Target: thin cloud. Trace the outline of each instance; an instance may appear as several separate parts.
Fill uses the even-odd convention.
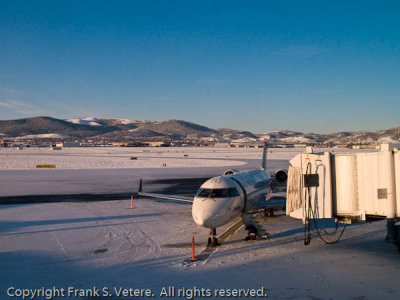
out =
[[[13,110],[21,114],[26,115],[31,115],[46,114],[49,112],[40,109],[30,104],[14,100],[8,100],[4,101],[0,101],[0,106]]]
[[[42,110],[37,110],[31,109],[33,110],[17,110],[18,113],[25,115],[51,115],[47,112]]]
[[[1,106],[12,109],[17,110],[23,108],[32,108],[33,106],[29,104],[13,100],[7,100],[5,101],[0,101],[0,106]]]

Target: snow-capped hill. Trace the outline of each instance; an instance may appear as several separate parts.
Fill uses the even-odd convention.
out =
[[[282,141],[288,143],[311,143],[314,141],[310,139],[303,136],[290,136],[292,137],[288,137],[280,139]]]
[[[69,119],[65,121],[75,124],[83,125],[96,126],[103,126],[103,125],[99,119],[94,117],[84,117],[86,118],[81,118]]]
[[[50,139],[68,138],[72,138],[72,136],[66,134],[48,133],[49,134],[44,134],[28,135],[19,137],[19,139],[40,139],[45,138]]]
[[[127,119],[121,118],[112,118],[111,120],[113,125],[114,124],[124,124],[122,125],[135,124],[139,122],[139,121]]]
[[[202,141],[205,142],[215,142],[218,140],[214,137],[203,137],[199,139]]]
[[[102,119],[97,121],[99,121],[109,123],[110,121],[112,125],[128,125],[135,124],[133,125],[151,124],[158,124],[159,122],[147,120],[135,120],[120,118],[114,118],[110,119]]]
[[[257,141],[257,139],[249,137],[244,137],[244,138],[232,140],[232,142],[237,143],[251,143]]]
[[[137,140],[157,140],[164,139],[169,140],[224,141],[236,143],[254,143],[265,140],[270,144],[294,144],[317,145],[324,144],[329,146],[334,145],[369,144],[387,142],[400,142],[400,127],[395,127],[385,130],[372,131],[344,132],[325,134],[305,133],[289,130],[285,130],[256,134],[246,131],[242,131],[226,128],[214,129],[194,123],[181,120],[156,121],[136,120],[121,118],[106,119],[93,117],[77,118],[63,120],[50,117],[41,116],[14,120],[0,120],[0,139],[17,137],[32,138],[44,138],[65,139],[69,138],[80,139],[90,138],[94,140],[126,141]]]
[[[379,143],[398,143],[399,141],[395,139],[390,136],[383,136],[385,137],[380,137],[378,140]]]

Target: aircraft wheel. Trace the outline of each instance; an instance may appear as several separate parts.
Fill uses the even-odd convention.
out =
[[[214,238],[212,242],[212,246],[215,246],[213,247],[220,245],[218,243],[218,239],[216,238]]]
[[[274,215],[274,210],[272,209],[268,209],[270,210],[265,210],[264,213],[265,216],[268,217],[273,217]]]
[[[244,229],[248,231],[248,236],[244,239],[247,240],[256,240],[257,235],[257,231],[258,231],[256,227],[253,225],[249,225],[251,226],[248,226]]]
[[[214,247],[220,245],[218,244],[218,240],[217,238],[213,238],[209,237],[208,240],[208,241],[207,245],[210,246]]]

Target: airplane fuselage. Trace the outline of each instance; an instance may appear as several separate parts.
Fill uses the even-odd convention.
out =
[[[223,175],[211,178],[201,185],[193,200],[185,199],[181,197],[147,193],[142,192],[142,181],[140,181],[138,194],[140,195],[184,202],[188,202],[192,203],[192,216],[195,223],[199,225],[210,229],[210,236],[208,240],[208,245],[218,246],[218,238],[216,238],[216,228],[235,220],[240,216],[246,229],[249,233],[248,238],[253,240],[256,236],[263,237],[267,235],[265,231],[257,222],[253,217],[252,213],[264,209],[265,214],[272,215],[274,210],[278,210],[283,208],[285,204],[267,201],[267,196],[271,190],[271,177],[266,170],[267,145],[264,141],[263,155],[261,165],[259,170],[253,170],[242,172],[233,169],[225,171]],[[279,183],[287,180],[287,170],[281,169],[275,172],[275,178]]]
[[[271,176],[266,172],[262,170],[252,170],[250,171],[214,177],[205,182],[200,188],[195,197],[192,208],[192,216],[195,223],[201,226],[209,228],[216,228],[226,224],[240,216],[244,212],[250,212],[257,209],[257,203],[265,201],[271,187]]]

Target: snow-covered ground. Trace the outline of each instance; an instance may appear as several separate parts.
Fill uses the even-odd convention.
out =
[[[239,166],[245,164],[239,160],[247,159],[261,159],[262,149],[246,148],[211,148],[209,147],[177,148],[108,148],[98,147],[100,148],[64,148],[61,150],[52,150],[48,148],[25,148],[22,150],[18,150],[10,148],[0,148],[0,170],[18,170],[35,169],[37,164],[55,164],[57,169],[99,169],[136,168],[156,168],[163,167],[163,164],[170,168],[188,167],[192,168],[201,167]],[[289,160],[297,154],[306,150],[301,148],[281,149],[272,148],[268,150],[268,159],[285,159]],[[355,150],[339,149],[318,149],[315,151],[333,151],[337,153],[347,152]],[[131,159],[133,157],[138,159]]]
[[[129,209],[131,200],[67,202],[9,205],[0,205],[0,299],[8,299],[7,290],[12,295],[22,289],[65,289],[66,294],[69,287],[81,289],[105,288],[114,295],[109,297],[59,297],[55,299],[135,299],[131,297],[115,298],[116,293],[120,288],[149,289],[158,299],[163,287],[176,287],[176,295],[168,299],[214,299],[217,289],[264,289],[270,299],[398,299],[400,292],[398,281],[400,274],[400,255],[393,245],[385,242],[386,229],[384,221],[368,224],[360,224],[348,227],[338,244],[326,245],[314,235],[311,245],[303,246],[304,231],[301,221],[282,215],[262,222],[272,239],[248,242],[243,240],[246,233],[242,227],[204,262],[189,264],[184,261],[191,257],[191,237],[195,236],[198,253],[204,247],[209,231],[195,225],[191,216],[191,205],[134,198],[134,209]],[[136,190],[139,178],[144,178],[146,191],[152,190],[152,180],[172,178],[211,177],[229,167],[237,167],[244,170],[258,167],[262,149],[188,148],[132,148],[64,149],[60,152],[41,149],[17,150],[0,150],[1,164],[10,159],[9,168],[0,170],[0,190],[2,196],[89,193],[124,193]],[[55,156],[61,161],[70,161],[75,170],[43,170],[17,169],[17,161],[51,163]],[[288,159],[297,154],[298,149],[270,149],[269,170],[288,166]],[[148,167],[113,169],[88,168],[88,159],[96,165],[106,165],[104,161],[131,163],[131,155],[148,162]],[[198,288],[197,293],[210,291],[211,297],[190,297],[190,292]],[[177,297],[178,290],[184,288],[186,297]],[[192,161],[198,161],[203,166],[193,168]],[[160,162],[166,163],[168,167],[161,167]],[[178,167],[171,167],[175,159]]]
[[[61,150],[54,150],[38,148],[26,148],[22,150],[0,148],[0,197],[37,195],[90,194],[110,194],[131,193],[137,191],[138,184],[140,179],[144,180],[147,191],[156,191],[155,186],[148,186],[146,181],[159,179],[184,178],[208,178],[222,174],[227,169],[234,168],[242,171],[260,168],[262,149],[244,148],[210,148],[206,147],[192,148],[65,148]],[[288,168],[288,160],[304,149],[268,149],[268,171],[272,173],[278,168]],[[57,169],[36,169],[36,164],[55,164]],[[345,149],[329,149],[336,153],[349,151]],[[328,149],[318,149],[316,151],[323,151]],[[132,156],[138,158],[132,160]]]
[[[185,260],[191,257],[191,237],[195,236],[198,252],[204,247],[208,231],[195,225],[191,219],[191,205],[160,202],[149,199],[135,199],[134,209],[128,209],[131,203],[128,199],[118,201],[58,203],[23,205],[0,205],[0,265],[1,269],[0,299],[8,299],[7,290],[11,287],[16,289],[65,288],[69,287],[89,289],[95,287],[101,290],[106,287],[114,296],[103,299],[116,299],[114,287],[150,289],[158,299],[163,287],[175,286],[176,290],[186,288],[188,297],[173,297],[169,299],[190,299],[190,289],[209,289],[214,296],[216,289],[259,289],[264,287],[269,299],[398,299],[400,292],[398,281],[400,274],[400,257],[394,246],[385,242],[385,222],[349,226],[338,244],[326,245],[314,236],[311,245],[303,246],[303,228],[301,222],[283,215],[268,219],[262,224],[271,234],[271,240],[246,242],[242,239],[246,234],[243,227],[205,261],[188,265]],[[66,299],[102,299],[86,297],[71,297]],[[194,299],[208,299],[216,297],[194,297]]]
[[[208,178],[222,174],[226,169],[235,168],[242,170],[256,169],[260,167],[262,152],[258,149],[184,148],[65,148],[60,151],[53,151],[48,149],[28,148],[23,150],[7,149],[2,148],[0,152],[0,197],[13,196],[79,194],[110,194],[131,193],[136,191],[141,177],[145,182],[147,191],[155,190],[153,186],[148,186],[146,181],[160,179],[183,178]],[[288,160],[271,159],[268,164],[269,171],[273,172],[278,168],[287,168]],[[55,164],[57,169],[36,169],[36,164]],[[269,157],[294,156],[295,152],[270,153]],[[132,156],[138,158],[132,160]]]

